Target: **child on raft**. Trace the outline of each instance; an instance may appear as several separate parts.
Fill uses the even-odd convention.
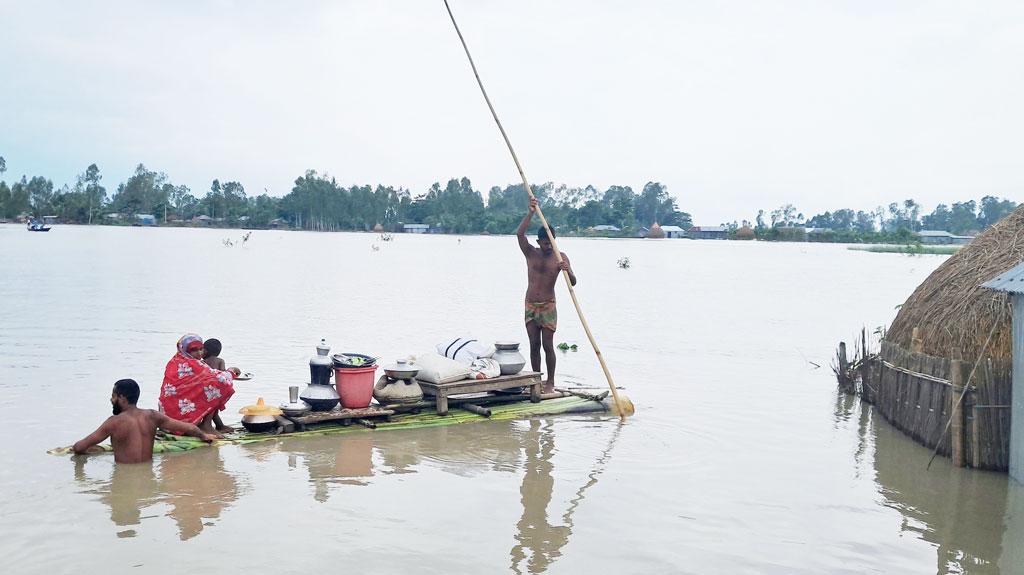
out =
[[[203,341],[203,348],[204,352],[203,361],[212,368],[221,371],[227,371],[226,362],[219,356],[222,350],[222,344],[217,338],[211,338]],[[215,411],[213,417],[212,422],[216,430],[221,433],[230,433],[236,431],[232,427],[224,424],[219,414],[219,411]]]

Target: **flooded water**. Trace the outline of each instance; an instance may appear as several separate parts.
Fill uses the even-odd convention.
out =
[[[0,552],[10,573],[170,573],[267,569],[439,573],[866,573],[1024,573],[1024,492],[1000,474],[952,469],[944,459],[925,472],[929,452],[898,434],[870,409],[837,394],[828,364],[837,340],[890,322],[896,307],[943,259],[848,251],[842,246],[699,241],[561,240],[579,276],[579,299],[617,382],[638,408],[624,426],[612,418],[578,415],[438,428],[287,439],[156,457],[152,464],[115,466],[111,455],[76,458],[46,455],[46,449],[71,443],[90,432],[108,415],[111,382],[129,376],[142,384],[141,406],[155,408],[163,367],[186,331],[222,340],[226,362],[257,374],[251,382],[239,382],[226,419],[261,395],[275,403],[286,400],[287,387],[308,380],[307,359],[322,336],[336,349],[395,359],[457,336],[526,341],[521,318],[526,273],[512,237],[399,236],[385,243],[375,235],[256,231],[244,246],[225,247],[223,239],[240,240],[241,231],[56,226],[49,234],[28,234],[19,226],[0,226],[0,397],[7,436],[0,476]],[[558,357],[559,384],[603,386],[603,377],[562,287],[558,342],[578,343],[581,351]],[[616,267],[620,257],[630,257],[630,269]]]

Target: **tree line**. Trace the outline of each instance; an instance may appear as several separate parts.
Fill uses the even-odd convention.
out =
[[[987,228],[1013,211],[1019,205],[1014,201],[993,196],[985,196],[979,201],[972,200],[938,205],[931,213],[923,214],[920,204],[912,199],[891,203],[886,207],[880,206],[872,210],[841,209],[820,213],[807,218],[793,204],[786,204],[768,212],[760,209],[753,221],[746,220],[724,224],[734,236],[772,240],[805,239],[851,243],[905,243],[915,241],[918,233],[923,230],[945,231],[957,235],[973,235]]]
[[[449,233],[513,233],[527,208],[527,197],[521,184],[491,187],[484,196],[466,177],[450,179],[444,186],[437,182],[422,193],[380,184],[341,186],[334,177],[311,170],[296,179],[292,191],[280,198],[268,194],[250,195],[239,181],[214,179],[206,192],[197,195],[187,186],[173,183],[167,175],[139,164],[130,176],[109,194],[98,166],[91,163],[72,183],[56,188],[52,180],[41,176],[23,176],[9,185],[3,178],[8,166],[0,156],[0,218],[10,220],[26,214],[37,218],[52,214],[69,223],[126,223],[139,214],[151,214],[161,222],[188,221],[203,215],[224,226],[266,227],[276,220],[290,227],[309,230],[372,230],[379,224],[386,230],[395,231],[404,223],[421,223]],[[919,230],[940,230],[965,236],[985,229],[1018,207],[1016,202],[987,195],[980,199],[939,205],[927,215],[913,199],[870,210],[838,209],[807,217],[790,203],[770,211],[760,210],[753,219],[725,223],[733,237],[773,240],[806,240],[805,229],[815,229],[812,239],[823,241],[897,243],[913,242]],[[648,182],[638,193],[628,186],[613,185],[602,191],[593,186],[573,187],[548,183],[532,187],[550,224],[563,233],[586,234],[593,226],[610,225],[619,228],[618,236],[635,236],[653,223],[690,228],[692,220],[660,182]]]
[[[373,230],[378,224],[390,232],[405,223],[422,223],[449,233],[513,233],[527,209],[527,197],[521,184],[490,188],[485,197],[466,177],[450,179],[444,186],[437,182],[424,192],[415,195],[410,189],[381,185],[341,186],[334,177],[311,170],[296,179],[292,190],[281,198],[267,194],[249,195],[241,182],[215,179],[201,197],[184,185],[173,183],[165,173],[154,171],[141,164],[109,194],[97,164],[90,164],[72,183],[56,188],[52,180],[39,176],[24,176],[10,184],[0,179],[0,217],[10,220],[26,214],[37,218],[52,214],[69,223],[112,223],[133,221],[137,214],[151,214],[160,222],[188,221],[203,215],[225,226],[267,227],[277,220],[291,227],[310,230]],[[665,225],[691,226],[691,215],[680,210],[664,184],[649,181],[638,194],[629,186],[612,186],[603,191],[591,186],[577,188],[547,183],[532,187],[550,224],[562,232],[581,233],[597,225],[616,225],[622,235],[633,235],[655,222]],[[0,178],[7,167],[0,157]]]

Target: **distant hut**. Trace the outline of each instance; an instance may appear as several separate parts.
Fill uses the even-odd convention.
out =
[[[875,404],[884,417],[920,443],[952,456],[954,464],[1001,470],[1008,468],[1009,451],[1011,370],[1011,308],[1007,293],[981,288],[983,284],[1024,260],[1024,207],[1019,208],[981,234],[938,267],[906,300],[883,338],[879,354],[861,360],[862,397]],[[845,350],[841,345],[838,363],[843,366]]]
[[[662,239],[666,237],[664,232],[659,224],[656,221],[651,227],[648,232],[646,237],[652,239]]]
[[[384,232],[384,228],[381,223],[377,223],[373,228],[373,232],[378,233],[382,233]]]

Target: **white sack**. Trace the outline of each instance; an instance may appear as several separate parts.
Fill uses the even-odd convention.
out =
[[[483,343],[472,338],[467,337],[448,340],[437,344],[436,349],[438,354],[457,361],[467,366],[471,365],[474,360],[481,358],[489,358],[494,354],[495,350],[493,345]]]
[[[433,352],[428,352],[409,357],[419,370],[416,379],[431,383],[446,383],[466,379],[469,375],[470,371],[468,367],[458,362],[439,355]]]

